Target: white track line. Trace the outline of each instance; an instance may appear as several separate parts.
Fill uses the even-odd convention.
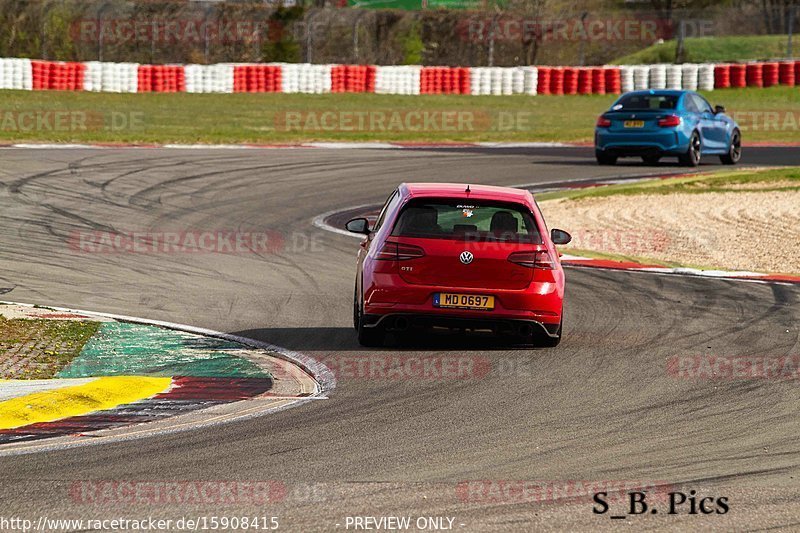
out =
[[[11,399],[29,395],[35,393],[48,391],[90,383],[100,378],[97,377],[91,377],[87,378],[49,379],[31,380],[17,380],[17,379],[0,382],[0,402]]]
[[[546,148],[579,147],[584,147],[583,145],[570,143],[558,142],[476,142],[475,145],[486,148]]]
[[[456,149],[473,148],[497,149],[512,148],[541,148],[564,147],[582,147],[582,145],[556,142],[483,142],[450,144],[446,143],[435,143],[409,144],[386,142],[309,142],[293,144],[291,143],[270,145],[248,144],[189,144],[169,143],[161,145],[112,145],[37,143],[17,143],[6,146],[8,148],[35,149],[118,149],[141,148],[150,149],[154,148],[175,149],[239,150],[256,149],[299,149],[306,148],[329,149],[377,149],[400,150],[417,150],[451,148]]]
[[[327,231],[354,238],[362,239],[364,235],[353,233],[341,228],[338,228],[327,223],[326,219],[335,214],[340,213],[345,211],[361,209],[374,206],[379,204],[364,204],[342,209],[332,210],[321,214],[315,217],[312,222],[314,226]]]
[[[378,142],[350,143],[346,142],[313,142],[309,143],[303,143],[303,147],[309,147],[327,149],[356,149],[360,148],[383,149],[393,149],[402,148],[402,146],[391,144],[393,143]]]
[[[714,279],[728,281],[760,284],[797,285],[794,283],[777,280],[765,280],[754,278],[750,278],[738,277],[734,275],[725,276],[713,275],[705,275],[701,273],[704,271],[696,271],[700,273],[693,273],[678,271],[686,269],[654,268],[630,269],[622,268],[617,268],[576,263],[569,263],[566,265],[570,268],[593,270],[599,270],[611,272],[624,272],[628,273],[675,277],[702,278]]]
[[[97,146],[85,144],[39,144],[33,143],[29,144],[21,143],[19,144],[14,144],[10,145],[11,148],[34,149],[80,149],[105,148],[102,146]]]

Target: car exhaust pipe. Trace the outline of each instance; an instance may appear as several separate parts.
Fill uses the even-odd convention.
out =
[[[409,321],[407,317],[400,316],[395,319],[393,329],[400,331],[404,331],[408,329],[409,325]]]
[[[519,336],[527,338],[533,336],[534,332],[533,325],[526,323],[522,323],[518,325],[517,331]]]

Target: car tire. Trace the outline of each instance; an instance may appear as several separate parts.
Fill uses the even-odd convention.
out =
[[[734,165],[738,163],[741,158],[741,135],[739,130],[737,128],[732,134],[727,154],[720,156],[721,162],[726,165]]]
[[[680,163],[685,166],[693,167],[697,167],[700,163],[702,148],[702,144],[700,136],[698,132],[694,131],[690,138],[689,146],[685,154],[681,154],[678,158]]]
[[[612,165],[616,164],[617,160],[617,156],[611,155],[604,152],[600,150],[595,151],[597,161],[599,165]]]
[[[366,327],[359,303],[357,284],[354,291],[353,315],[354,327],[357,332],[358,341],[361,346],[368,347],[379,347],[383,345],[384,339],[384,332],[382,326],[375,326],[370,328]]]
[[[538,342],[539,346],[544,347],[552,348],[558,346],[561,340],[562,335],[563,323],[563,317],[557,330],[555,338],[543,333],[542,339]]]
[[[364,319],[364,315],[361,311],[361,307],[358,303],[358,291],[353,299],[353,322],[355,322],[356,330],[358,334],[358,343],[362,346],[369,348],[376,348],[383,346],[383,342],[385,337],[383,327],[379,325],[368,328]]]
[[[357,332],[358,341],[361,346],[368,347],[379,347],[383,346],[385,337],[383,328],[379,325],[370,328],[366,327],[362,315],[359,320]]]
[[[357,282],[354,288],[353,303],[353,326],[356,331],[358,331],[359,327],[360,314],[358,302],[357,289]]]
[[[645,165],[649,165],[653,166],[658,164],[662,156],[658,155],[646,155],[648,156],[643,156],[642,159]]]

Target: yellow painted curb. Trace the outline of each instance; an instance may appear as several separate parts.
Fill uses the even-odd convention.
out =
[[[87,414],[95,411],[108,409],[147,398],[165,391],[171,386],[172,379],[167,377],[112,376],[99,378],[86,384],[40,392],[0,402],[0,429],[11,429],[35,423],[49,422],[65,418]]]

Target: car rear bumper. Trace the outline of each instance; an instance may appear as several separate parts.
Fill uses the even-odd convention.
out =
[[[405,331],[414,327],[430,328],[434,327],[469,330],[490,330],[498,334],[518,335],[525,337],[542,333],[550,337],[557,337],[560,323],[544,323],[536,320],[499,318],[490,316],[470,317],[461,317],[442,314],[391,313],[383,315],[364,314],[365,327],[370,328],[380,327],[388,331]]]
[[[483,322],[487,323],[501,321],[525,321],[551,325],[560,323],[563,304],[563,285],[556,282],[534,282],[525,290],[502,290],[446,288],[405,284],[393,285],[380,285],[366,291],[364,302],[364,313],[368,315],[383,316],[400,314],[429,317],[443,320],[448,319],[469,320],[478,323]],[[494,308],[490,310],[481,310],[437,307],[433,305],[434,295],[442,292],[494,296]]]
[[[677,130],[669,130],[637,134],[631,133],[618,133],[605,130],[597,130],[595,136],[595,148],[608,154],[620,156],[635,156],[655,154],[678,154],[686,152],[688,148],[688,139],[684,140]]]

